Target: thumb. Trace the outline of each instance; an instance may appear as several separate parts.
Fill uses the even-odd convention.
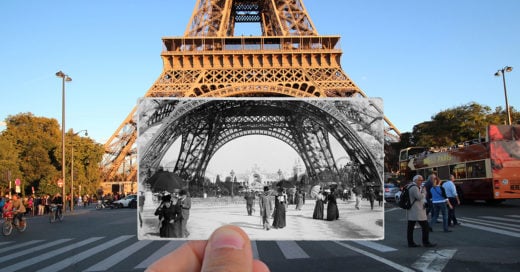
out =
[[[236,226],[226,225],[215,230],[209,239],[206,247],[201,271],[228,271],[232,272],[237,271],[246,271],[248,272],[253,271],[253,259],[250,241],[247,235],[243,230]]]

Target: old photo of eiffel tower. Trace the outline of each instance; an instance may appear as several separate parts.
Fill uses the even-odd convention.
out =
[[[376,109],[382,108],[382,99],[350,98],[322,99],[310,98],[192,98],[142,98],[138,107],[138,134],[139,190],[142,194],[138,230],[140,239],[176,238],[189,239],[207,239],[214,229],[225,224],[234,224],[243,228],[254,240],[331,240],[382,239],[384,234],[383,221],[383,207],[359,210],[354,207],[356,197],[351,194],[357,188],[382,192],[384,127],[382,114]],[[238,174],[236,158],[243,153],[255,158],[252,146],[243,146],[223,159],[229,162],[229,170],[235,166],[237,172],[226,178],[216,179],[207,174],[208,165],[222,147],[238,139],[257,135],[265,136],[289,145],[300,157],[306,169],[304,175],[291,177],[273,177],[266,173],[257,173],[258,178],[248,179]],[[264,192],[263,188],[268,188],[269,199],[278,207],[277,196],[281,193],[285,194],[284,213],[284,227],[268,230],[261,224],[260,201]],[[172,230],[181,226],[182,217],[176,216],[168,222],[162,222],[160,211],[166,202],[175,207],[183,190],[190,199],[189,216],[185,226],[189,236]],[[345,154],[349,161],[356,165],[357,176],[351,173],[352,167],[339,164],[334,154]],[[253,211],[249,216],[246,210],[246,197],[254,195]],[[322,200],[324,206],[321,218],[313,218],[317,204]],[[176,162],[167,168],[168,157],[175,145],[179,145],[172,155]],[[337,206],[340,218],[331,218],[333,212],[329,206]],[[277,154],[270,145],[259,147],[267,153]],[[170,223],[172,232],[162,232],[164,225]],[[322,192],[318,193],[315,188],[321,188]],[[258,161],[259,166],[266,162]],[[297,201],[303,197],[305,201]]]

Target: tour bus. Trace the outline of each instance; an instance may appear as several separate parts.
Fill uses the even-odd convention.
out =
[[[507,199],[520,198],[520,125],[488,125],[486,137],[466,142],[453,146],[437,150],[421,147],[410,147],[400,151],[399,164],[401,182],[409,182],[415,174],[420,174],[426,179],[432,172],[436,172],[441,180],[447,180],[450,174],[455,175],[455,184],[460,198],[465,201],[484,200],[489,203],[499,203]]]

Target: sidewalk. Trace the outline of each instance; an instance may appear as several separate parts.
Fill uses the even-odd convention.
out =
[[[230,224],[240,226],[249,236],[253,240],[373,240],[382,239],[384,235],[384,208],[375,203],[374,210],[370,210],[370,203],[362,200],[360,210],[354,209],[355,201],[344,202],[338,199],[339,219],[335,221],[317,220],[312,219],[315,201],[306,199],[306,203],[300,211],[295,210],[295,205],[289,205],[286,211],[286,227],[282,229],[272,229],[268,231],[263,229],[258,209],[258,202],[255,203],[253,216],[247,216],[246,205],[239,202],[216,206],[206,205],[198,201],[193,201],[188,222],[188,230],[191,234],[189,239],[196,240],[206,240],[212,232],[221,225]],[[155,209],[145,209],[142,215],[143,221],[143,227],[138,229],[139,239],[161,239],[158,235],[158,218],[154,214]]]

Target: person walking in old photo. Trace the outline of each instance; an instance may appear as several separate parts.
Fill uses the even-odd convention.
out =
[[[407,229],[407,237],[408,247],[418,247],[419,245],[415,244],[413,234],[414,228],[417,221],[420,225],[422,230],[422,243],[424,247],[432,247],[437,246],[429,241],[429,226],[427,220],[427,216],[425,207],[426,199],[426,190],[421,185],[424,180],[421,175],[416,175],[410,183],[406,185],[409,192],[409,199],[412,204],[411,208],[408,210],[406,210],[407,222],[408,220]]]
[[[271,201],[270,196],[269,188],[270,187],[266,186],[262,189],[264,190],[263,194],[260,195],[259,200],[259,207],[260,215],[262,219],[263,228],[267,230],[271,229],[270,228],[270,224],[269,219],[271,215],[272,211]]]
[[[174,222],[177,216],[180,216],[175,212],[175,208],[172,204],[171,195],[166,195],[161,198],[161,203],[154,213],[159,219],[159,236],[163,238],[167,238],[176,237],[174,233]]]
[[[327,197],[327,220],[329,221],[338,220],[339,218],[339,213],[337,205],[337,202],[335,194],[335,188],[331,188],[331,192],[330,193]]]
[[[282,188],[278,188],[278,193],[275,199],[275,205],[273,217],[273,228],[284,228],[286,225],[286,209],[287,195],[285,194],[284,193]]]
[[[181,229],[182,237],[184,238],[188,237],[190,233],[187,229],[187,222],[189,219],[190,212],[191,206],[191,199],[188,195],[188,193],[185,189],[181,189],[179,193],[179,199],[177,202],[177,206],[180,207],[181,213]]]
[[[318,194],[316,196],[316,201],[314,210],[313,215],[313,219],[318,219],[323,220],[324,218],[324,207],[325,197],[322,191],[320,190]]]
[[[255,199],[255,195],[253,190],[250,190],[252,191],[246,193],[244,197],[246,201],[246,207],[248,215],[251,216],[253,212],[253,208]]]

